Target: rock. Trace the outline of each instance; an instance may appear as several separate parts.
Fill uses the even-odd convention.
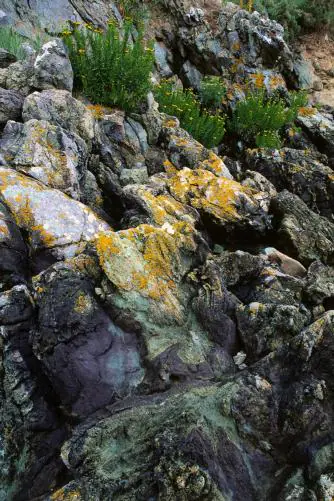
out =
[[[145,351],[152,364],[156,364],[165,353],[169,352],[168,363],[165,370],[165,381],[178,381],[176,370],[197,379],[211,379],[215,377],[211,367],[210,355],[213,347],[207,334],[194,315],[189,312],[189,302],[193,293],[192,286],[186,279],[187,273],[202,260],[207,247],[192,226],[188,223],[181,221],[174,224],[166,223],[159,228],[150,225],[142,224],[134,228],[117,232],[100,233],[96,241],[96,247],[101,267],[107,277],[102,282],[107,304],[116,312],[120,327],[128,331],[140,331],[145,347]]]
[[[173,72],[170,66],[172,55],[171,51],[168,51],[167,47],[160,41],[155,41],[154,47],[155,59],[158,70],[161,77],[166,78],[173,76]]]
[[[62,456],[70,471],[78,471],[86,493],[98,499],[106,492],[118,501],[142,497],[147,499],[159,490],[164,493],[162,499],[172,499],[222,501],[231,493],[234,498],[249,501],[262,498],[256,484],[252,482],[252,476],[258,474],[265,463],[267,478],[272,474],[273,465],[263,452],[248,443],[247,449],[254,459],[250,466],[245,460],[245,451],[240,445],[238,437],[228,432],[231,427],[242,427],[242,419],[245,409],[241,409],[242,389],[238,386],[225,385],[221,388],[209,386],[186,391],[168,396],[157,395],[149,405],[144,401],[140,401],[131,408],[119,413],[116,405],[113,415],[102,420],[89,427],[77,427],[73,436],[62,448]],[[248,397],[258,412],[261,408],[261,416],[256,424],[255,415],[251,418],[254,428],[271,420],[267,408],[271,393],[270,388],[258,389],[251,387]],[[122,485],[116,466],[129,447],[134,447],[138,454],[132,454],[122,468]],[[87,473],[88,462],[95,473],[94,477]],[[232,416],[231,407],[235,408],[234,413],[240,412],[235,420]],[[213,447],[212,432],[217,438],[217,446]],[[109,462],[102,461],[107,453]],[[147,458],[145,462],[138,460],[143,457]]]
[[[24,96],[26,96],[32,92],[34,85],[33,81],[34,79],[34,69],[33,60],[29,59],[22,61],[18,61],[12,64],[6,69],[5,85],[5,89],[18,91]]]
[[[124,169],[122,170],[120,176],[120,182],[121,186],[125,186],[129,184],[143,184],[148,181],[148,177],[147,168],[143,167],[144,168]]]
[[[29,235],[29,246],[32,259],[37,269],[41,269],[58,259],[72,256],[84,250],[88,242],[93,240],[99,232],[108,230],[109,226],[101,220],[89,209],[82,204],[68,197],[60,191],[49,188],[11,169],[5,168],[0,168],[0,191],[2,199],[5,204],[14,215],[15,221],[19,228]]]
[[[334,204],[334,179],[332,169],[320,162],[327,160],[323,156],[310,152],[285,148],[281,150],[248,150],[247,157],[247,163],[251,169],[260,173],[266,177],[275,187],[278,192],[287,189],[291,192],[299,196],[307,205],[312,210],[332,219]]]
[[[89,257],[81,256],[66,263],[58,263],[33,281],[39,307],[37,323],[38,327],[35,331],[32,338],[34,352],[47,371],[51,385],[67,412],[73,416],[84,416],[119,398],[125,398],[141,381],[144,374],[140,358],[138,342],[134,333],[123,331],[115,325],[96,299],[94,291],[94,282],[90,278],[96,274],[94,262]]]
[[[76,133],[86,141],[90,145],[94,137],[94,119],[90,110],[86,108],[84,104],[72,97],[68,91],[62,90],[52,90],[54,89],[40,92],[34,92],[25,99],[23,109],[23,117],[24,121],[28,121],[32,119],[41,120],[45,120],[68,131]]]
[[[333,264],[334,254],[334,225],[326,219],[309,210],[303,201],[296,196],[285,190],[280,193],[272,201],[271,210],[276,220],[277,233],[279,248],[290,256],[296,259],[305,265],[309,265],[313,261],[320,259],[325,263]]]
[[[5,290],[10,288],[17,284],[24,283],[28,277],[28,254],[27,249],[21,234],[11,214],[1,201],[0,203],[0,291]]]
[[[283,273],[293,276],[298,277],[305,277],[307,271],[302,264],[286,255],[280,252],[276,249],[271,247],[264,248],[264,253],[268,258],[270,262],[277,264]]]
[[[332,166],[334,165],[334,145],[334,120],[333,115],[324,113],[319,111],[317,111],[311,115],[305,115],[299,114],[298,119],[298,123],[308,135],[321,152],[325,153],[331,160]]]
[[[32,37],[35,33],[34,29],[37,27],[48,30],[52,33],[55,32],[69,20],[76,21],[86,22],[102,26],[111,18],[116,18],[120,19],[121,17],[114,3],[106,4],[101,0],[96,0],[95,5],[87,4],[82,0],[76,0],[72,2],[69,0],[57,0],[51,3],[42,1],[32,5],[28,3],[22,3],[17,0],[13,1],[3,0],[1,4],[4,15],[4,19],[7,19],[7,24],[13,24],[24,25],[25,32]]]
[[[298,88],[303,89],[310,90],[314,89],[316,78],[313,65],[310,61],[307,61],[301,57],[297,57],[293,63],[294,71],[296,75]]]
[[[256,235],[263,234],[271,225],[261,205],[261,195],[248,188],[241,185],[235,181],[222,177],[218,177],[206,170],[202,169],[191,170],[186,167],[168,175],[166,182],[170,193],[177,201],[192,207],[200,213],[203,221],[216,232],[224,232],[225,237],[230,235],[231,239],[240,237],[243,231],[249,231]]]
[[[80,199],[80,192],[86,173],[88,152],[85,142],[78,136],[57,126],[51,125],[47,121],[31,120],[22,125],[11,121],[7,123],[0,141],[0,151],[7,163],[18,171],[38,180],[47,186],[58,189],[76,199]]]
[[[128,227],[136,217],[142,223],[146,223],[162,227],[166,223],[173,224],[182,221],[189,223],[193,226],[198,223],[200,218],[198,212],[190,207],[184,205],[171,196],[168,192],[164,190],[160,183],[156,183],[154,178],[151,177],[149,184],[143,185],[130,185],[124,188],[122,194],[122,199],[126,208],[125,218],[129,219]]]
[[[247,355],[247,359],[252,362],[274,350],[298,334],[301,330],[310,320],[310,315],[306,308],[301,306],[265,304],[257,302],[251,302],[248,306],[240,305],[237,309],[236,315],[237,319],[239,333],[244,344]]]
[[[187,132],[182,129],[178,128],[178,124],[174,119],[170,120],[166,119],[163,123],[163,127],[161,137],[164,147],[169,159],[176,168],[181,169],[185,167],[192,169],[198,169],[196,168],[206,169],[217,176],[221,176],[229,179],[233,179],[233,177],[224,163],[225,162],[212,151],[207,149],[202,145],[191,137]]]
[[[322,304],[326,305],[326,309],[334,309],[334,269],[330,266],[326,266],[320,261],[314,261],[310,266],[307,273],[305,293],[307,300],[317,305]]]
[[[8,120],[20,120],[22,115],[23,100],[24,100],[23,96],[19,92],[12,90],[6,90],[0,88],[0,127],[2,127],[6,124]]]
[[[39,90],[44,90],[53,88],[67,90],[72,92],[73,86],[73,71],[63,42],[57,38],[44,44],[36,58],[34,64],[34,87]]]
[[[185,83],[187,87],[191,87],[197,91],[199,91],[201,87],[201,82],[203,77],[199,70],[193,65],[188,61],[186,61],[183,65],[181,71],[182,78]]]
[[[17,60],[16,56],[6,50],[2,48],[0,48],[0,68],[6,68],[11,64],[17,61]]]
[[[34,304],[32,299],[26,286],[22,285],[19,285],[10,290],[0,294],[0,321],[1,325],[9,325],[18,323],[29,319],[32,315],[34,308]]]

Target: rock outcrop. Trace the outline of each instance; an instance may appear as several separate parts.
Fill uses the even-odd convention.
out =
[[[160,112],[151,94],[136,114],[93,103],[73,91],[73,70],[62,42],[56,38],[46,43],[37,54],[33,49],[22,61],[0,49],[0,501],[325,501],[334,498],[333,390],[334,386],[334,236],[333,109],[308,109],[298,115],[299,131],[284,130],[285,148],[245,150],[233,137],[213,150],[206,148],[180,127],[179,119]],[[164,0],[164,17],[156,34],[154,79],[170,76],[197,89],[204,74],[220,74],[228,84],[227,113],[244,94],[242,85],[248,81],[252,89],[262,82],[269,96],[300,86],[300,62],[284,40],[284,30],[278,23],[229,3],[222,9],[220,2]],[[121,20],[121,14],[112,2],[0,0],[0,22],[18,26],[27,36],[38,23],[52,32],[66,19],[104,26],[110,17]]]

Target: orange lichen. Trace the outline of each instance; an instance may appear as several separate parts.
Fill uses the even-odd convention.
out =
[[[177,170],[173,163],[169,160],[168,159],[164,161],[163,164],[165,171],[165,172],[169,173],[173,173]]]
[[[253,79],[255,87],[260,89],[261,88],[264,86],[265,77],[264,74],[260,73],[255,73],[250,75],[250,77]]]
[[[176,120],[174,119],[168,119],[163,121],[163,126],[169,128],[174,128],[178,126],[176,125],[178,125]]]
[[[194,230],[192,226],[183,222],[178,222],[166,228],[158,228],[148,225],[143,225],[116,233],[100,234],[97,238],[96,246],[102,268],[112,283],[124,293],[138,293],[145,298],[158,302],[161,307],[175,318],[180,317],[180,307],[177,297],[177,285],[186,270],[180,252],[195,252],[196,246],[193,236]],[[121,252],[114,254],[112,248],[121,248]],[[98,241],[109,241],[107,246]]]
[[[80,493],[77,489],[73,490],[68,490],[64,487],[52,494],[50,498],[53,501],[81,501],[82,498]]]
[[[225,165],[221,158],[220,158],[212,152],[210,150],[209,157],[209,158],[203,161],[201,165],[201,168],[206,169],[218,176],[220,176],[224,174]]]
[[[250,204],[255,203],[251,197],[254,193],[250,188],[242,186],[240,183],[223,177],[217,177],[210,172],[202,169],[190,170],[187,167],[176,173],[176,175],[169,179],[168,183],[171,194],[178,200],[183,203],[188,204],[197,209],[201,209],[210,213],[219,219],[226,220],[234,220],[241,219],[235,204],[242,199],[247,197]]]
[[[316,108],[308,107],[300,107],[298,111],[299,115],[304,116],[313,116],[316,112],[317,111]]]
[[[55,239],[53,235],[48,232],[44,227],[44,226],[40,224],[38,225],[31,226],[31,230],[35,232],[39,235],[40,239],[44,246],[48,247],[52,247],[55,243]]]
[[[87,108],[92,114],[94,118],[98,120],[103,119],[105,115],[113,111],[111,110],[113,109],[106,107],[102,106],[97,104],[98,105],[88,105]]]
[[[90,298],[82,293],[77,298],[75,302],[74,309],[75,312],[82,314],[84,314],[90,311],[92,307],[92,304]]]

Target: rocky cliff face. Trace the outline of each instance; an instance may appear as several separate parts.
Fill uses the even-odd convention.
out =
[[[300,132],[281,150],[250,149],[240,161],[221,151],[207,150],[180,127],[177,119],[160,113],[151,97],[141,114],[126,115],[121,111],[93,107],[72,95],[73,71],[61,40],[49,41],[38,54],[28,50],[24,61],[2,56],[0,100],[0,335],[0,501],[17,501],[175,501],[321,501],[334,499],[334,440],[333,417],[334,381],[334,110],[326,106],[299,118]],[[259,73],[268,87],[300,88],[302,60],[298,61],[284,41],[282,26],[232,5],[194,8],[184,2],[165,2],[171,15],[156,37],[156,77],[176,74],[194,89],[204,73],[222,73],[232,84]],[[105,2],[0,0],[2,23],[24,23],[23,30],[70,18],[103,24],[111,16],[121,17],[115,6]]]

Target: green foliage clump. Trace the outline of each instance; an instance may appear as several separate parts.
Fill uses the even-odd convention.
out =
[[[202,79],[200,90],[199,94],[201,102],[204,106],[212,108],[218,108],[221,104],[223,99],[226,94],[226,88],[219,76],[207,76]]]
[[[320,29],[324,31],[334,32],[334,13],[333,0],[244,0],[231,0],[235,3],[246,9],[250,12],[254,10],[266,15],[271,19],[277,21],[285,27],[285,39],[292,41],[300,34],[306,31],[315,31]],[[226,4],[226,0],[222,1]]]
[[[237,103],[232,118],[229,123],[229,130],[241,138],[247,143],[258,147],[279,148],[281,145],[280,132],[283,127],[294,122],[297,116],[299,109],[307,103],[307,98],[306,94],[301,92],[290,93],[288,106],[284,99],[275,96],[267,98],[265,90],[261,89],[253,92],[248,92],[246,99]]]
[[[267,14],[269,18],[277,21],[284,26],[287,40],[293,40],[304,31],[311,30],[317,30],[321,28],[323,30],[334,30],[334,15],[333,0],[254,0],[254,9],[262,13]]]
[[[136,40],[132,41],[133,26],[131,22],[124,22],[122,33],[112,20],[105,31],[90,25],[80,26],[74,23],[71,30],[65,30],[61,33],[68,49],[75,76],[75,85],[94,103],[117,106],[127,111],[135,111],[151,89],[150,75],[154,64],[154,52],[152,47],[145,47],[143,40],[143,31],[137,31]]]
[[[194,138],[208,148],[214,147],[220,144],[225,132],[225,119],[216,114],[211,114],[204,109],[202,109],[199,101],[192,90],[173,89],[173,82],[164,81],[155,88],[155,97],[159,105],[161,111],[177,117],[180,121],[181,127],[188,131]]]
[[[12,27],[4,26],[0,28],[0,47],[15,55],[18,60],[25,58],[25,52],[22,47],[22,43],[26,42],[30,44],[35,50],[39,51],[43,44],[48,41],[49,37],[43,33],[38,33],[34,35],[34,40],[29,39],[17,33]]]

